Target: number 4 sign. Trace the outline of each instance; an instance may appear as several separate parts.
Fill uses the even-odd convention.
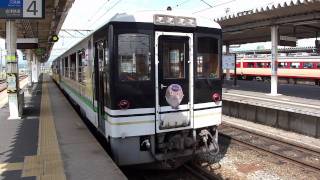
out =
[[[23,0],[23,18],[43,18],[44,16],[44,11],[43,13],[44,8],[44,4],[43,0]]]

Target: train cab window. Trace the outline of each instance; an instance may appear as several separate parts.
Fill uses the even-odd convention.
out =
[[[291,62],[290,68],[297,69],[300,67],[300,63],[298,62],[293,62],[292,64]]]
[[[218,39],[217,39],[210,37],[199,37],[198,40],[198,44],[197,51],[198,51],[197,55],[196,68],[196,77],[199,78],[219,78],[220,73],[219,70],[219,58],[218,53],[219,49],[218,48],[219,44]]]
[[[306,62],[303,64],[303,68],[306,69],[312,69],[313,67],[313,63],[309,62]]]
[[[150,40],[149,35],[141,34],[120,34],[118,37],[118,57],[119,79],[122,81],[141,81],[150,80],[151,76],[150,45]]]

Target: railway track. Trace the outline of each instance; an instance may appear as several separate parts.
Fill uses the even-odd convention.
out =
[[[248,148],[270,154],[284,160],[295,164],[303,168],[307,168],[320,174],[320,153],[301,147],[294,145],[285,143],[275,139],[260,135],[244,130],[234,127],[226,125],[221,125],[219,128],[219,133],[220,137],[231,139],[231,141],[248,147]]]
[[[0,82],[0,92],[4,91],[5,89],[6,91],[7,85],[6,80],[5,79],[1,79]],[[19,80],[25,79],[27,76],[28,75],[20,75],[19,78]]]
[[[129,175],[129,179],[135,179],[154,180],[204,180],[213,180],[222,179],[218,177],[217,177],[199,166],[193,163],[188,163],[174,170],[144,170],[140,172],[140,177],[132,178]]]

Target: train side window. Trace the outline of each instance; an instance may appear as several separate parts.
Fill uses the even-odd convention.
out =
[[[257,62],[257,68],[263,68],[264,67],[264,63],[262,62]]]
[[[118,57],[119,79],[122,81],[143,81],[151,79],[151,75],[150,44],[150,39],[149,35],[141,34],[119,34],[118,37]]]
[[[300,63],[298,62],[293,62],[292,64],[291,62],[290,68],[297,69],[300,67]]]
[[[249,62],[248,64],[248,68],[254,68],[254,63],[253,62]]]
[[[320,63],[318,63],[317,66],[318,69],[320,69]]]
[[[303,64],[303,68],[306,69],[312,69],[313,67],[313,63],[309,62],[306,62]]]
[[[219,65],[218,48],[219,44],[218,39],[217,39],[210,37],[199,37],[198,39],[198,43],[197,52],[198,50],[196,65],[196,77],[199,78],[219,78],[220,73],[219,70]]]
[[[280,62],[279,64],[278,62],[278,67],[281,68],[286,68],[288,64],[285,62]]]

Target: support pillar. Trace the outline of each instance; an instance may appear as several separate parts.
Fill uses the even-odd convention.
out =
[[[14,20],[7,20],[6,23],[6,47],[7,53],[6,58],[7,64],[6,62],[7,70],[7,81],[8,87],[7,85],[8,99],[10,115],[8,119],[20,119],[21,117],[21,111],[19,112],[19,80],[18,61],[16,56],[16,52],[17,46],[16,47],[17,34],[17,30],[16,25]],[[20,109],[22,108],[21,106]]]
[[[226,80],[230,80],[230,69],[226,69]],[[228,44],[226,44],[226,54],[227,56],[230,52],[230,45]]]
[[[32,83],[38,83],[39,71],[39,63],[36,55],[33,53],[32,56]]]
[[[278,95],[278,80],[277,71],[278,63],[277,59],[278,55],[278,26],[272,26],[271,29],[271,42],[272,46],[271,57],[271,91],[270,95],[274,96]]]
[[[27,69],[28,81],[28,86],[31,87],[32,85],[32,56],[33,58],[32,51],[30,50],[27,51],[27,57],[26,55],[27,59],[27,67],[28,65]]]

